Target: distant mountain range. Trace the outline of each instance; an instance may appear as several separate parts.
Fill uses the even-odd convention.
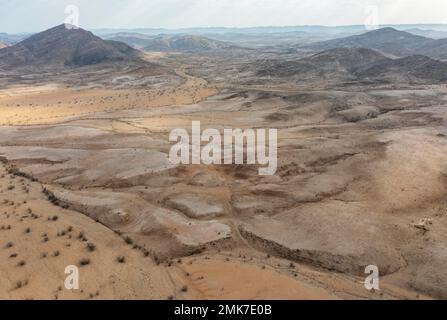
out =
[[[5,70],[23,67],[49,68],[60,67],[77,67],[102,63],[109,63],[123,61],[140,61],[140,52],[121,42],[109,41],[105,41],[89,32],[82,29],[67,29],[64,24],[48,30],[32,36],[17,44],[0,50],[0,68]]]
[[[227,39],[228,36],[235,35],[255,36],[266,35],[295,34],[301,37],[313,37],[332,38],[360,34],[364,33],[368,31],[364,25],[340,26],[332,26],[306,25],[304,26],[271,26],[240,28],[222,27],[196,28],[169,29],[163,28],[140,28],[126,29],[122,28],[96,29],[91,30],[94,34],[106,39],[118,35],[128,35],[132,34],[140,36],[149,36],[153,37],[163,35],[201,35],[207,37],[219,39]],[[383,25],[381,28],[391,27],[397,30],[404,31],[418,35],[436,39],[447,38],[447,24],[410,24],[406,25]],[[8,34],[0,32],[0,41],[9,45],[14,44],[32,35],[32,33],[22,34]]]
[[[276,33],[303,32],[313,34],[319,34],[323,33],[330,34],[359,34],[368,31],[364,25],[340,26],[330,26],[308,25],[302,26],[267,26],[242,28],[220,27],[198,28],[186,28],[176,29],[156,28],[112,29],[97,29],[91,30],[97,35],[102,36],[119,33],[136,33],[155,36],[162,34],[189,34],[200,35],[223,34],[231,33],[236,34],[265,34]],[[447,24],[408,24],[406,25],[382,25],[381,28],[390,27],[401,31],[418,30],[417,32],[447,32]]]
[[[447,38],[447,31],[442,31],[426,29],[417,28],[414,28],[410,29],[402,30],[412,34],[426,37],[434,39],[440,39]]]
[[[13,34],[1,33],[0,31],[0,43],[2,43],[9,46],[19,42],[26,38],[30,36],[30,34]]]
[[[109,40],[122,42],[137,49],[142,49],[148,45],[148,43],[154,39],[154,36],[151,36],[138,33],[128,32],[120,32],[122,33],[118,33],[104,36],[102,37],[106,40]]]

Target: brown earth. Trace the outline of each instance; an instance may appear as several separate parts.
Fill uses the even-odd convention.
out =
[[[222,64],[205,56],[160,55],[150,57],[177,71],[181,84],[150,89],[65,88],[52,84],[41,87],[10,87],[0,92],[0,155],[3,160],[1,184],[1,224],[6,226],[0,233],[2,257],[0,261],[2,297],[38,299],[49,298],[118,298],[259,299],[274,298],[297,299],[362,299],[445,298],[445,212],[447,132],[444,127],[447,92],[443,85],[429,86],[332,87],[276,82],[268,85],[244,75],[223,84],[221,77],[232,77],[221,70]],[[175,128],[190,129],[191,121],[201,121],[202,127],[275,128],[279,130],[278,170],[276,176],[260,177],[252,166],[174,166],[167,161],[169,131]],[[65,265],[78,263],[86,257],[91,263],[81,268],[82,292],[57,291],[63,284]],[[371,293],[363,287],[367,265],[377,265],[381,273],[381,291]],[[81,230],[97,249],[90,253],[76,236]],[[216,63],[206,80],[189,74],[208,70]],[[56,236],[69,226],[74,227],[71,235]],[[127,257],[124,265],[115,260],[121,255]],[[49,242],[41,242],[42,233],[47,233]],[[58,216],[57,221],[48,221],[48,216]],[[17,288],[17,280],[27,284]],[[50,256],[57,250],[61,253],[56,257]],[[4,248],[10,240],[14,246]],[[34,241],[21,241],[28,236]]]

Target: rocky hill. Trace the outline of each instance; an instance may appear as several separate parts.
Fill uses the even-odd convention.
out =
[[[114,41],[105,41],[89,32],[82,29],[67,29],[64,24],[32,36],[12,46],[0,51],[0,69],[8,70],[23,67],[53,68],[56,67],[77,67],[109,62],[126,61],[140,61],[140,52],[123,43]]]

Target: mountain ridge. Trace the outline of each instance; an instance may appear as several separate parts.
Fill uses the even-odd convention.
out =
[[[314,43],[303,47],[314,49],[312,50],[320,51],[343,47],[350,48],[364,48],[376,50],[381,52],[399,57],[416,54],[425,46],[427,46],[436,42],[436,40],[429,38],[412,34],[404,31],[400,31],[390,27],[386,27],[358,35],[351,36]]]
[[[12,46],[0,51],[0,68],[5,70],[26,67],[38,67],[42,68],[65,67],[80,67],[90,65],[94,65],[107,62],[111,63],[119,61],[140,61],[141,56],[140,52],[122,43],[114,41],[103,40],[92,33],[82,29],[68,28],[64,25],[60,25],[55,27],[34,35]]]

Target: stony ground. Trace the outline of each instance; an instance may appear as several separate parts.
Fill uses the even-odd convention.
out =
[[[251,84],[248,79],[236,79],[239,85],[204,79],[187,74],[188,68],[176,66],[179,77],[184,77],[183,86],[152,91],[133,88],[124,90],[84,89],[80,92],[51,86],[42,91],[21,87],[12,94],[4,90],[0,95],[0,155],[4,162],[1,183],[2,217],[0,235],[2,256],[0,267],[2,271],[0,295],[9,298],[254,298],[441,298],[447,296],[445,277],[446,182],[447,134],[445,127],[447,88],[440,86],[367,88],[306,88],[302,86]],[[276,176],[260,177],[255,166],[173,166],[168,160],[170,129],[191,127],[191,121],[201,121],[203,127],[224,128],[279,128],[279,166]],[[60,289],[65,264],[79,264],[87,258],[84,292],[68,293]],[[382,291],[373,293],[363,289],[364,270],[366,265],[378,265],[382,276]],[[118,263],[117,256],[126,256],[126,263]],[[95,251],[86,247],[92,241]],[[78,238],[82,231],[87,241]]]

